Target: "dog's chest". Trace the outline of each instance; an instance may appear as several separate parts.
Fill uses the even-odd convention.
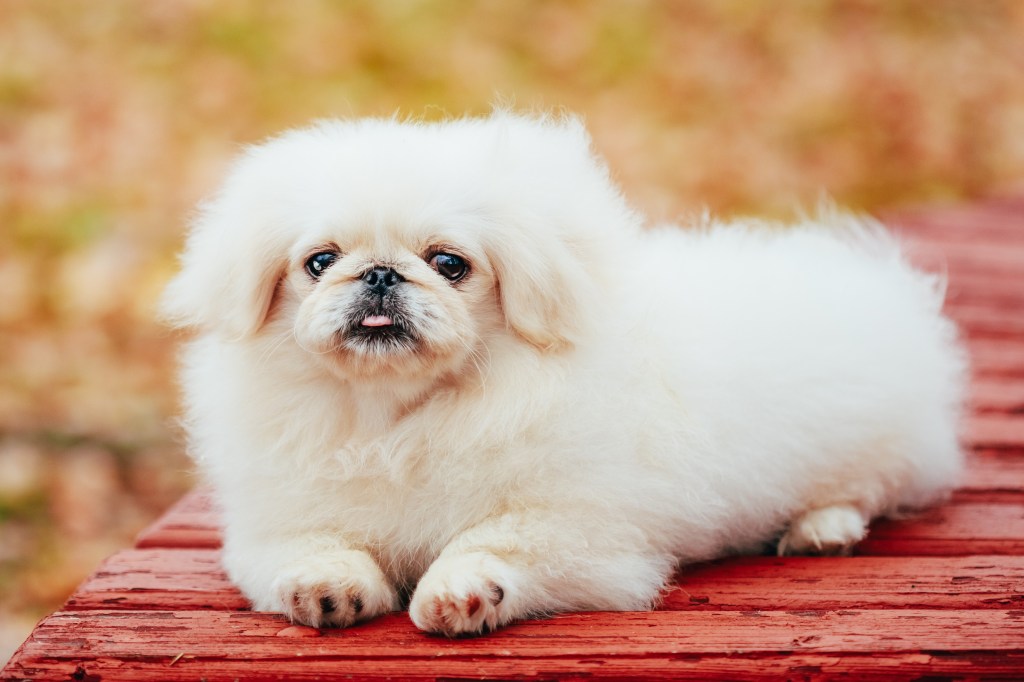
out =
[[[374,553],[382,566],[391,566],[401,580],[414,580],[459,533],[476,525],[488,517],[503,496],[487,479],[486,472],[460,462],[460,458],[449,452],[443,457],[432,457],[428,451],[420,453],[421,459],[413,466],[409,457],[403,458],[407,466],[390,470],[386,467],[367,467],[342,482],[322,481],[333,501],[339,527],[349,539]]]

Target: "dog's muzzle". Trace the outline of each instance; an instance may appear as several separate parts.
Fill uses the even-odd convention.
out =
[[[382,350],[399,346],[406,346],[416,341],[416,335],[412,332],[399,286],[407,280],[393,268],[378,266],[368,271],[361,277],[364,286],[341,335],[348,341]]]

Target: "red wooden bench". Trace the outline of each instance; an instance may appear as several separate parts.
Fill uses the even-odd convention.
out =
[[[944,677],[1024,679],[1024,200],[1004,200],[964,207],[901,213],[886,220],[916,243],[917,258],[949,269],[949,311],[961,322],[972,352],[975,371],[969,432],[972,454],[966,478],[949,503],[908,520],[878,522],[852,558],[741,557],[685,569],[659,611],[651,613],[580,613],[516,625],[483,638],[449,640],[419,633],[405,614],[393,614],[345,631],[292,627],[281,616],[252,613],[219,568],[217,515],[203,491],[191,493],[139,537],[135,548],[115,554],[78,588],[61,610],[44,619],[0,674],[3,681],[23,678],[89,681],[132,679],[188,680],[393,678],[398,679],[518,678],[527,679],[604,678],[895,678]]]

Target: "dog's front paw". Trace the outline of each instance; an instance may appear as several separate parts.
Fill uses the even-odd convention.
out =
[[[317,627],[346,627],[358,621],[366,620],[398,608],[399,602],[396,593],[372,558],[363,551],[346,551],[335,554],[313,557],[288,567],[279,574],[272,587],[281,610],[292,622]]]
[[[462,634],[476,634],[495,629],[512,619],[507,581],[503,580],[500,560],[483,552],[440,559],[425,573],[414,593],[408,610],[415,625],[422,630],[451,637]]]

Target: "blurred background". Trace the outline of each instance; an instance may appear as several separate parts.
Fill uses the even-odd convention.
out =
[[[599,149],[635,204],[660,221],[706,208],[720,214],[753,213],[784,217],[827,193],[842,204],[873,213],[907,204],[953,202],[1024,190],[1024,1],[850,0],[619,2],[422,0],[265,2],[0,0],[0,664],[6,660],[40,616],[58,607],[75,585],[193,483],[176,424],[175,337],[154,322],[154,303],[171,273],[191,207],[214,188],[227,162],[241,145],[318,117],[404,114],[427,119],[487,112],[496,101],[528,109],[564,108],[584,115]]]

